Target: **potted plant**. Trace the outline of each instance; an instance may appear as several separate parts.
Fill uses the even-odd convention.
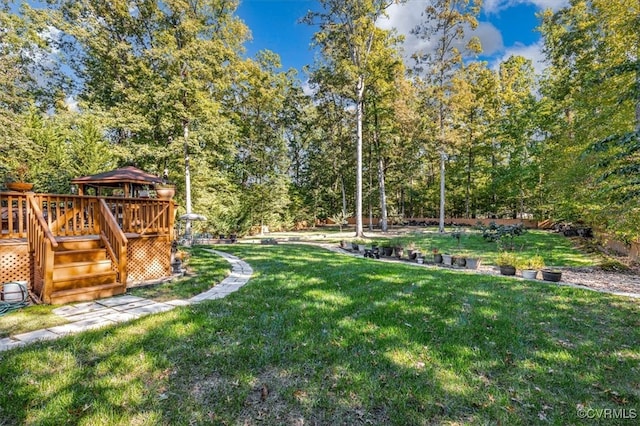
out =
[[[443,262],[443,257],[441,253],[440,255],[438,248],[433,248],[432,250],[434,258],[434,262],[437,264],[439,264]]]
[[[408,257],[410,260],[414,260],[417,258],[417,254],[418,252],[416,248],[416,244],[413,242],[411,242],[407,244]]]
[[[454,264],[459,267],[464,268],[466,265],[466,259],[465,257],[461,255],[462,256],[454,256]]]
[[[360,252],[364,252],[366,243],[366,241],[362,239],[357,239],[353,241],[353,249],[358,251]]]
[[[443,264],[448,266],[452,266],[453,262],[453,257],[451,254],[445,253],[443,254],[442,255],[442,262]]]
[[[384,243],[382,246],[382,254],[389,257],[392,256],[393,252],[393,248],[391,244],[389,243]]]
[[[167,183],[157,183],[154,187],[155,191],[158,198],[164,200],[170,200],[174,197],[175,193],[175,185]]]
[[[562,271],[555,269],[544,269],[543,268],[542,273],[543,280],[553,282],[558,282],[561,280],[562,276]]]
[[[528,279],[536,279],[539,270],[545,266],[543,256],[536,255],[523,260],[520,265],[520,267],[522,270],[522,274],[523,278]]]
[[[5,184],[8,190],[15,191],[24,192],[29,191],[33,188],[34,184],[29,182],[29,166],[25,163],[19,163],[15,168],[12,173],[7,176],[7,181]]]
[[[469,269],[476,270],[479,266],[481,262],[481,258],[472,256],[468,254],[466,256],[465,254],[466,264],[466,268]]]
[[[504,251],[500,252],[496,259],[496,264],[499,266],[501,275],[513,276],[516,272],[516,264],[519,262],[515,254],[511,252]]]
[[[402,258],[402,257],[404,253],[404,243],[401,238],[396,238],[392,240],[392,245],[394,249],[396,258]]]

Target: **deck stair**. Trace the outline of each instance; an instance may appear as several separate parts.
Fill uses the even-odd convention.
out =
[[[84,236],[71,238],[56,238],[58,245],[54,254],[53,287],[49,303],[58,304],[81,301],[88,301],[124,293],[127,286],[118,282],[117,273],[114,268],[101,239],[97,236]]]

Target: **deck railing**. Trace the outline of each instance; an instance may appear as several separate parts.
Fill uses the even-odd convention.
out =
[[[120,228],[108,206],[104,199],[99,199],[99,209],[98,222],[100,229],[100,235],[108,252],[117,268],[119,282],[123,283],[127,283],[127,247],[128,241],[124,233]]]
[[[0,238],[27,238],[27,196],[22,193],[17,193],[0,193]]]
[[[40,289],[52,289],[54,262],[54,250],[58,245],[45,220],[42,212],[34,196],[26,196],[28,202],[27,217],[28,230],[27,230],[29,250],[33,257],[33,264],[41,278],[42,282]],[[48,300],[50,295],[48,294],[39,294],[43,300]]]
[[[33,197],[40,209],[44,220],[54,236],[66,236],[97,235],[101,231],[98,222],[99,200],[103,199],[122,232],[144,235],[168,235],[173,239],[175,210],[173,201],[154,199],[143,199],[115,197],[102,198],[87,196],[52,194],[28,194]],[[0,238],[27,238],[27,194],[17,193],[0,193],[1,221]]]
[[[144,199],[113,197],[109,197],[104,200],[116,219],[118,224],[125,233],[134,233],[142,235],[152,234],[173,235],[174,217],[174,206],[173,201],[154,199]]]

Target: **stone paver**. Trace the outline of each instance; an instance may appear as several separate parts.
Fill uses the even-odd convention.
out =
[[[206,250],[222,257],[232,265],[232,270],[229,276],[219,284],[206,291],[187,300],[174,300],[163,303],[129,295],[119,296],[57,308],[53,312],[71,321],[66,324],[0,339],[0,351],[4,351],[38,341],[54,339],[65,335],[77,333],[135,319],[145,315],[168,311],[178,306],[185,306],[207,300],[213,300],[222,298],[238,290],[248,282],[253,273],[252,268],[244,261],[230,254],[211,249]]]

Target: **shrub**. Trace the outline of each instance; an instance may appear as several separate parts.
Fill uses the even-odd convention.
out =
[[[515,266],[518,264],[518,260],[515,254],[511,252],[501,251],[496,258],[496,264],[499,266]]]
[[[487,241],[492,242],[496,242],[501,249],[508,250],[513,250],[515,247],[514,239],[527,231],[522,223],[511,225],[498,225],[494,222],[492,222],[487,226],[478,226],[482,232],[482,237]]]
[[[522,259],[518,265],[519,269],[538,270],[544,268],[545,264],[544,260],[541,256],[537,255],[524,259]]]

